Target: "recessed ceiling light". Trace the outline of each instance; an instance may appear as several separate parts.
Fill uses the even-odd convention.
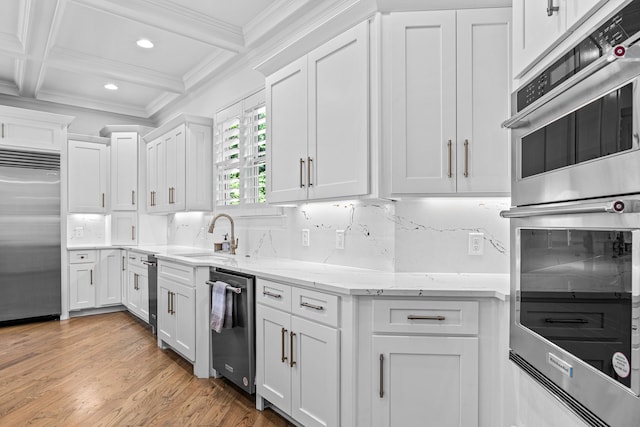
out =
[[[118,86],[112,83],[109,83],[104,85],[104,88],[108,90],[112,90],[113,91],[118,90]]]
[[[136,43],[139,47],[147,49],[153,48],[154,46],[153,42],[147,39],[141,39],[136,42]]]

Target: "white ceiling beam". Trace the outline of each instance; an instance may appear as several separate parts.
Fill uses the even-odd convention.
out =
[[[36,100],[45,101],[69,105],[96,110],[147,118],[148,116],[145,109],[132,106],[125,106],[125,105],[99,101],[93,98],[83,97],[64,93],[60,93],[53,91],[40,90],[37,95]]]
[[[0,80],[0,94],[4,94],[8,95],[17,96],[19,95],[19,91],[17,85],[13,82],[8,81]]]
[[[185,91],[185,86],[182,80],[179,78],[145,68],[107,59],[100,57],[57,47],[50,52],[47,62],[47,67],[84,74],[95,76],[99,76],[119,82],[126,82],[145,87],[180,94]]]
[[[147,25],[153,26],[178,35],[186,37],[223,49],[236,53],[244,48],[244,40],[242,28],[183,7],[168,0],[69,0],[77,4],[89,7]]]

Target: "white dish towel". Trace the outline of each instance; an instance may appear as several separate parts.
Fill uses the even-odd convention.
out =
[[[233,325],[233,293],[227,291],[227,287],[231,287],[227,283],[220,281],[216,281],[213,288],[211,305],[210,328],[216,332],[220,333],[223,328],[231,328]]]

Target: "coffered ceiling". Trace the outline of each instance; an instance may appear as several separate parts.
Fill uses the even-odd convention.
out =
[[[314,0],[3,0],[0,4],[0,94],[16,96],[142,117],[150,117],[209,77],[232,59],[245,52],[264,35],[300,10],[303,5],[311,5]],[[155,46],[150,49],[139,48],[135,43],[141,39],[151,40]],[[118,90],[104,89],[108,83],[116,85]]]

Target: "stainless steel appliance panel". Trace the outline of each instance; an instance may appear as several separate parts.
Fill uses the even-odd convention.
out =
[[[221,334],[211,330],[211,342],[212,364],[217,373],[225,377],[250,394],[255,394],[255,277],[240,273],[217,269],[212,267],[210,271],[210,284],[212,293],[214,281],[222,281],[239,291],[226,290],[233,296],[233,328],[222,328]]]
[[[21,160],[20,153],[0,151],[0,322],[48,316],[61,316],[61,248],[59,155],[44,155],[44,161],[40,156],[27,153],[28,160]]]
[[[576,84],[569,84],[563,92],[539,105],[533,105],[511,119],[507,125],[512,128],[513,151],[512,174],[512,204],[518,206],[578,200],[618,195],[640,193],[640,142],[639,138],[640,128],[640,60],[640,46],[629,47],[629,58],[615,60]],[[607,124],[615,123],[619,120],[606,115],[616,110],[610,106],[611,93],[628,93],[618,91],[629,84],[632,99],[619,102],[629,102],[631,106],[627,123],[620,123],[621,130]],[[621,137],[624,146],[616,153],[609,146],[616,143],[616,139],[622,131],[628,133],[629,138]],[[535,136],[543,130],[549,133],[546,144],[543,138]],[[584,141],[581,148],[575,142],[581,135]],[[547,164],[547,170],[536,170],[537,165]],[[590,135],[594,136],[592,147],[588,147]],[[522,145],[526,137],[528,146]],[[580,113],[570,114],[580,109]]]
[[[613,199],[585,203],[580,202],[528,208],[514,210],[511,220],[511,295],[510,346],[511,350],[607,424],[622,427],[640,425],[640,337],[638,333],[640,321],[640,215],[637,202],[627,201],[630,213],[621,213],[605,208],[614,204]],[[623,351],[629,358],[629,375],[617,378],[609,364],[617,351]],[[599,213],[595,207],[600,203],[604,208]],[[594,251],[593,244],[600,245]]]
[[[157,263],[157,258],[153,255],[148,255],[147,260],[142,262],[147,266],[148,276],[148,289],[149,311],[149,322],[153,335],[157,335],[157,293],[158,281],[157,276],[158,272]]]

